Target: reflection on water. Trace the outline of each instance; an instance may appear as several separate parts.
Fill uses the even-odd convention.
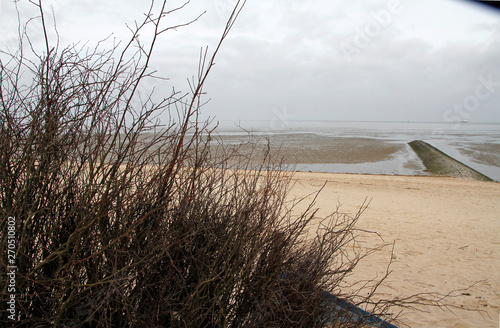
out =
[[[344,122],[322,121],[289,121],[278,129],[272,129],[268,121],[246,121],[237,123],[229,122],[219,122],[218,133],[226,143],[240,143],[250,132],[264,140],[269,139],[274,148],[279,148],[292,169],[304,171],[351,173],[418,175],[426,174],[423,165],[407,144],[410,141],[419,139],[425,141],[465,164],[497,181],[500,181],[500,124],[472,124],[410,123],[388,122]]]

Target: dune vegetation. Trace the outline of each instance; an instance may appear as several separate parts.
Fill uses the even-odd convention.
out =
[[[365,293],[343,289],[344,279],[367,253],[356,247],[356,222],[363,209],[353,218],[333,209],[330,216],[317,217],[313,202],[299,215],[292,211],[300,199],[287,200],[291,179],[267,145],[254,147],[250,155],[241,155],[238,149],[212,145],[218,140],[207,123],[198,120],[205,82],[213,66],[215,57],[245,3],[237,2],[217,46],[210,54],[206,48],[201,52],[199,69],[188,93],[173,92],[156,103],[150,94],[139,94],[139,85],[153,76],[148,67],[156,43],[170,28],[163,26],[165,14],[179,9],[168,9],[164,0],[158,11],[154,5],[121,49],[83,48],[77,44],[61,49],[46,36],[43,49],[37,49],[21,31],[19,49],[15,52],[2,51],[0,66],[0,200],[1,204],[0,241],[1,265],[7,272],[14,272],[14,293],[8,288],[12,280],[5,274],[0,275],[2,304],[15,297],[14,312],[1,313],[2,326],[27,327],[323,327],[327,322],[336,327],[365,326],[364,318],[354,318],[350,312],[328,301],[327,293],[390,321],[396,318],[391,306],[408,303],[410,299],[382,301],[374,297],[379,280]],[[47,30],[42,1],[36,2],[41,16],[28,22]],[[137,36],[146,28],[153,31],[151,44],[141,44]],[[263,158],[257,166],[252,160],[254,153]],[[160,114],[170,113],[168,122],[159,120]],[[6,258],[11,249],[14,256]]]

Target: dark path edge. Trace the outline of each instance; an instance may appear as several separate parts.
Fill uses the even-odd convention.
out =
[[[332,308],[332,312],[338,321],[342,322],[363,323],[368,325],[372,327],[385,328],[398,328],[398,327],[366,311],[356,306],[325,291],[321,291],[320,295],[324,297],[329,304],[328,305]],[[341,313],[347,311],[348,315],[340,318],[338,316],[339,311]],[[329,324],[333,323],[334,321],[326,319],[326,323]]]

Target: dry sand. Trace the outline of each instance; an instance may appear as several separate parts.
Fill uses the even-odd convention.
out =
[[[500,183],[473,181],[441,177],[365,175],[318,173],[295,173],[297,182],[292,190],[292,196],[303,196],[318,190],[328,181],[315,203],[320,215],[328,215],[340,203],[342,212],[354,214],[367,197],[372,200],[359,220],[358,227],[378,232],[386,242],[395,244],[391,268],[392,272],[381,290],[387,297],[406,296],[418,293],[434,292],[446,294],[453,290],[461,290],[445,301],[457,308],[443,309],[429,307],[421,308],[424,312],[406,310],[400,320],[412,327],[499,327],[500,295]],[[350,278],[354,281],[379,277],[384,273],[391,258],[391,247],[383,251],[379,251],[366,258],[356,269]],[[363,235],[359,236],[361,244],[370,249],[384,243],[374,235]],[[478,311],[468,311],[461,308],[470,308]]]

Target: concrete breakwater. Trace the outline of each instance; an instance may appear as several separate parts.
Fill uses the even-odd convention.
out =
[[[422,140],[415,140],[408,143],[422,161],[428,172],[434,175],[448,176],[472,180],[489,181],[493,181],[492,179],[458,161]]]

